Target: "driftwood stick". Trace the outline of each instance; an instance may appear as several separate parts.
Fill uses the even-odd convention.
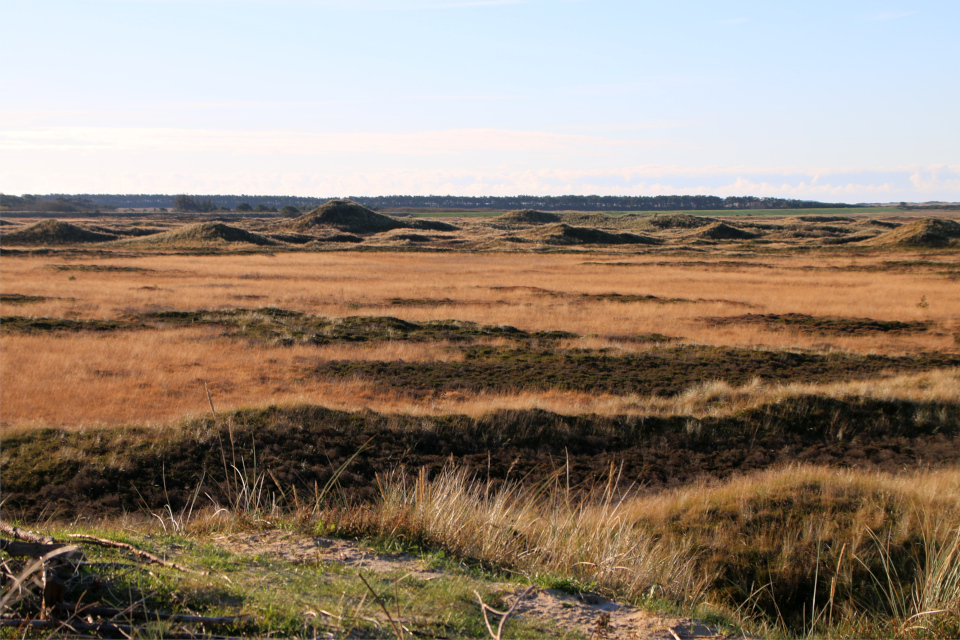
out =
[[[51,537],[45,537],[30,531],[12,525],[0,519],[0,531],[16,539],[36,544],[53,544],[55,540]]]
[[[200,575],[207,575],[207,572],[197,571],[170,561],[165,560],[157,556],[128,544],[100,538],[84,534],[69,534],[70,539],[80,540],[92,544],[129,551],[145,561],[189,573]]]

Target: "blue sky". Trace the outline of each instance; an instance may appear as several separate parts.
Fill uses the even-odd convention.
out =
[[[403,194],[493,195],[590,193],[636,195],[679,193],[776,196],[852,202],[960,200],[960,2],[660,2],[511,0],[0,0],[4,31],[0,86],[0,189],[7,193],[154,192],[291,194],[313,196]]]

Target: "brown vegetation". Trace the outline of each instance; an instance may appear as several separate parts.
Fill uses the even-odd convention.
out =
[[[4,509],[28,518],[102,515],[141,509],[184,527],[173,515],[199,495],[231,509],[203,510],[196,526],[264,526],[265,495],[271,500],[270,520],[442,549],[479,563],[643,603],[710,607],[765,634],[947,636],[960,629],[956,473],[960,460],[960,261],[952,250],[954,221],[810,216],[711,219],[687,214],[621,215],[519,211],[491,220],[400,220],[336,200],[292,222],[275,220],[119,219],[78,226],[55,222],[2,233],[3,278],[0,282],[0,392]],[[88,233],[120,239],[83,242]]]

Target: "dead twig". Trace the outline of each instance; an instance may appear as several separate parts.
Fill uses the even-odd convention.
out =
[[[137,548],[129,544],[100,538],[84,534],[69,534],[70,538],[101,546],[120,549],[128,551],[134,554],[140,558],[149,562],[163,566],[198,575],[208,575],[208,572],[198,571],[161,558],[150,553]]]
[[[398,640],[404,640],[405,636],[403,632],[403,625],[395,621],[389,612],[383,601],[366,580],[362,574],[362,572],[358,572],[358,575],[366,587],[374,597],[387,617],[391,625]]]
[[[522,600],[533,591],[535,585],[531,585],[520,595],[509,609],[505,612],[500,612],[485,604],[477,591],[474,592],[481,606],[481,610],[486,627],[493,640],[502,640],[503,628],[506,622],[514,612]],[[495,633],[493,629],[488,617],[488,611],[501,617]]]

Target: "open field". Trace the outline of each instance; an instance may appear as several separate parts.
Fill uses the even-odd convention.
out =
[[[597,609],[557,626],[546,589],[592,594],[673,617],[696,614],[720,628],[768,636],[951,637],[960,632],[960,440],[960,224],[948,216],[875,210],[734,216],[513,212],[497,218],[394,218],[336,203],[294,220],[249,219],[214,222],[174,215],[4,224],[0,238],[0,428],[4,515],[62,538],[79,530],[132,541],[209,571],[230,572],[231,587],[166,574],[136,586],[152,608],[223,616],[254,612],[251,621],[210,627],[219,633],[402,637],[390,615],[429,637],[477,637],[486,632],[472,590],[499,606],[509,606],[528,583],[540,588],[518,611],[510,637],[674,637],[632,608],[606,628]],[[416,568],[395,565],[375,580],[374,592],[394,591],[395,612],[386,616],[341,561],[258,556],[250,536],[273,540],[282,533],[295,545],[364,545],[420,559]],[[250,575],[278,575],[286,605],[256,594]],[[124,609],[122,599],[83,593],[83,579],[69,596]],[[102,579],[126,590],[129,578],[112,574]],[[313,604],[303,599],[307,584],[319,584]]]

